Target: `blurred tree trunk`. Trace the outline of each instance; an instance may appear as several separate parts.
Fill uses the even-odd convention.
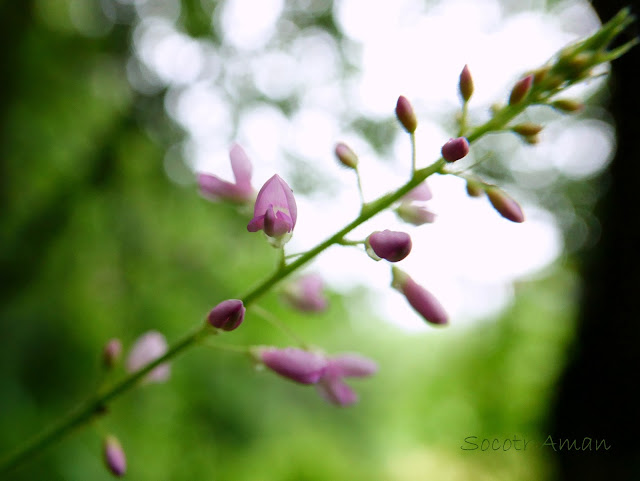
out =
[[[640,457],[636,437],[640,418],[636,393],[640,380],[640,229],[638,222],[640,173],[640,92],[637,70],[640,63],[640,47],[635,47],[631,52],[613,63],[610,87],[612,95],[610,109],[616,124],[618,139],[617,151],[610,167],[610,183],[599,204],[598,213],[602,228],[601,240],[593,247],[583,252],[582,267],[584,282],[576,343],[566,370],[559,382],[549,433],[555,439],[577,439],[579,448],[585,436],[593,439],[593,451],[557,450],[558,480],[640,480]],[[594,0],[592,4],[604,23],[628,3],[620,0]],[[595,450],[596,439],[605,440],[610,449]],[[637,35],[637,25],[632,25],[633,32]],[[623,37],[624,42],[631,38],[628,34]]]

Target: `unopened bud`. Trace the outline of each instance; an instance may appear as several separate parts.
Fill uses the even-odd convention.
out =
[[[408,133],[413,134],[417,127],[417,120],[413,108],[407,98],[400,96],[397,101],[395,112],[398,119]]]
[[[120,443],[116,437],[112,435],[105,436],[103,443],[103,454],[105,465],[112,474],[118,477],[122,477],[126,472],[126,459],[124,451]]]
[[[569,113],[573,113],[581,111],[584,107],[584,105],[577,101],[569,99],[559,99],[550,103],[552,107],[563,112]]]
[[[387,230],[381,231],[377,231],[371,234],[366,240],[365,244],[368,252],[372,258],[376,258],[384,259],[390,262],[397,262],[407,257],[411,250],[412,246],[412,242],[409,234],[402,232],[398,232]],[[376,255],[371,256],[370,249]]]
[[[444,144],[441,150],[442,157],[448,162],[453,162],[458,160],[466,156],[469,152],[469,144],[466,138],[462,137],[456,138],[450,138],[448,142]]]
[[[512,127],[511,130],[516,133],[522,136],[528,137],[529,136],[534,136],[541,132],[543,128],[541,125],[529,122],[526,122]]]
[[[520,223],[525,220],[523,212],[519,204],[515,200],[508,196],[505,192],[494,186],[489,186],[486,190],[487,195],[492,205],[504,218],[513,222]]]
[[[424,207],[410,202],[402,202],[395,210],[396,214],[404,221],[416,226],[422,225],[428,223],[432,223],[435,221],[436,215]]]
[[[485,192],[483,185],[479,182],[467,178],[466,188],[467,194],[471,197],[481,197]]]
[[[208,315],[207,320],[212,326],[226,331],[230,331],[236,329],[243,322],[246,310],[241,300],[233,299],[229,299],[220,303],[213,308]]]
[[[466,102],[468,102],[472,95],[474,90],[474,86],[473,81],[468,65],[465,65],[460,75],[459,80],[459,89],[462,99]]]
[[[109,369],[116,365],[121,357],[122,351],[122,344],[120,340],[116,338],[113,338],[106,343],[103,349],[103,363],[106,368]]]
[[[516,82],[510,94],[509,101],[509,105],[515,105],[521,102],[527,96],[531,89],[533,83],[534,75],[529,75]]]
[[[533,76],[533,85],[537,85],[539,84],[546,79],[547,75],[549,72],[551,68],[550,66],[545,66],[535,70],[531,73]]]
[[[345,166],[349,168],[356,169],[358,164],[358,159],[356,155],[350,147],[343,143],[338,143],[335,148],[335,154],[340,163]]]
[[[418,284],[407,274],[394,266],[392,269],[393,280],[392,281],[392,287],[403,293],[411,306],[427,321],[434,324],[447,324],[448,320],[448,315],[440,303],[434,295]]]

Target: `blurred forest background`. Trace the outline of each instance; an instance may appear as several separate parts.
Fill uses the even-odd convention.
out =
[[[639,272],[637,206],[639,108],[636,76],[629,74],[639,58],[636,51],[614,64],[611,103],[618,130],[618,153],[609,171],[578,184],[560,180],[553,188],[579,203],[586,188],[602,193],[595,207],[601,228],[599,239],[566,254],[533,281],[517,284],[515,301],[498,319],[479,322],[465,329],[407,333],[387,323],[368,308],[363,293],[353,292],[348,300],[332,293],[330,311],[312,317],[290,312],[272,293],[261,302],[307,338],[331,352],[356,350],[379,361],[380,375],[356,385],[362,401],[355,407],[336,410],[309,390],[253,370],[249,361],[240,355],[204,348],[194,349],[175,361],[170,382],[138,388],[112,403],[109,415],[52,447],[6,476],[12,480],[103,480],[111,477],[101,462],[101,436],[111,432],[121,440],[129,460],[129,480],[443,480],[640,479],[640,464],[633,431],[639,425],[632,389],[638,385],[638,302]],[[216,302],[245,291],[272,268],[275,253],[258,236],[243,235],[247,221],[228,206],[202,201],[193,183],[171,181],[191,175],[179,156],[166,154],[185,134],[166,113],[163,86],[132,87],[128,79],[136,8],[131,3],[106,0],[5,0],[0,3],[1,78],[0,111],[0,453],[9,451],[84,399],[100,381],[102,347],[110,337],[120,337],[127,347],[143,332],[155,328],[173,341],[198,322]],[[177,28],[190,36],[221,42],[210,21],[215,1],[183,0],[175,3]],[[314,26],[341,40],[330,9],[303,9],[323,2],[286,2],[299,26]],[[541,445],[547,437],[606,439],[613,447],[609,452],[559,453]],[[506,439],[515,435],[533,442],[527,451],[461,451],[465,436]],[[283,345],[283,335],[257,319],[235,332],[233,342]],[[362,120],[362,130],[375,146],[389,127]],[[604,21],[624,4],[594,1]],[[296,103],[266,99],[289,113]],[[361,305],[358,317],[344,303]]]

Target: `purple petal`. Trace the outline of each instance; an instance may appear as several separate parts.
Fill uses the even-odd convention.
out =
[[[256,232],[263,229],[264,225],[265,215],[260,215],[262,216],[255,217],[250,221],[246,229],[250,232]]]
[[[284,377],[299,383],[306,384],[313,384],[317,383],[327,369],[328,362],[322,355],[315,353],[295,348],[275,349],[277,348],[266,348],[260,351],[260,357],[262,361],[268,368]]]
[[[291,218],[282,211],[275,213],[271,206],[264,215],[264,232],[271,237],[278,237],[286,233],[291,231],[293,227]]]
[[[281,211],[289,216],[291,223],[291,230],[294,227],[297,219],[297,207],[292,191],[285,181],[276,174],[265,183],[258,193],[254,209],[254,218],[265,215],[270,206],[276,212]]]
[[[370,359],[355,353],[347,353],[332,358],[329,360],[330,366],[338,370],[338,371],[341,376],[352,377],[366,377],[375,374],[378,370],[378,366],[376,362]]]
[[[416,187],[404,196],[403,199],[407,200],[416,201],[429,201],[432,197],[432,193],[427,183],[423,182]]]
[[[230,150],[229,156],[230,158],[232,170],[236,181],[236,185],[239,190],[249,195],[253,195],[253,189],[251,185],[252,168],[252,164],[243,148],[239,144],[234,144]]]
[[[358,396],[354,390],[351,387],[344,383],[340,377],[324,377],[316,386],[317,390],[321,397],[335,405],[346,406],[356,403],[358,400]]]
[[[235,184],[222,180],[214,175],[206,174],[198,174],[198,182],[201,192],[205,197],[209,197],[213,200],[237,200],[240,196],[240,190]]]

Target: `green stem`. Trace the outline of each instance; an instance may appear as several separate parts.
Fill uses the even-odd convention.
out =
[[[411,148],[412,168],[411,173],[412,177],[414,175],[416,171],[417,157],[416,140],[415,133],[411,133],[410,136],[411,144]]]
[[[166,354],[149,364],[139,371],[126,377],[105,392],[91,399],[56,425],[46,430],[0,461],[0,472],[6,472],[40,450],[55,442],[99,415],[110,401],[134,387],[140,379],[155,367],[170,360],[194,344],[208,332],[208,324],[173,344]],[[242,300],[245,306],[249,306],[290,274],[309,262],[333,244],[344,244],[346,235],[354,229],[390,206],[435,173],[442,173],[446,162],[441,158],[428,167],[416,170],[415,136],[411,134],[412,146],[412,161],[413,171],[411,179],[395,191],[384,195],[369,203],[363,204],[361,212],[356,218],[334,234],[290,263],[281,263],[280,268],[243,296]],[[529,95],[530,100],[523,101],[521,105],[507,106],[497,112],[495,116],[484,124],[472,130],[467,138],[470,143],[493,131],[499,131],[534,101],[535,96]]]
[[[58,423],[45,430],[11,453],[3,457],[0,461],[0,473],[6,472],[15,467],[23,461],[54,442],[66,436],[76,429],[88,423],[104,413],[108,403],[133,387],[147,374],[160,364],[166,362],[196,343],[206,334],[209,327],[205,323],[204,327],[200,327],[177,342],[162,356],[150,363],[140,370],[131,374],[103,392],[97,395],[72,412]]]

